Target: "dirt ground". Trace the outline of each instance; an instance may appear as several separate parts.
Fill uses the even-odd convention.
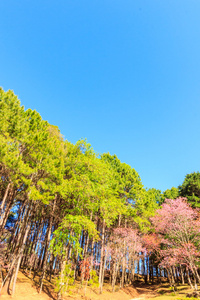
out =
[[[34,300],[36,299],[41,300],[45,300],[54,299],[51,297],[49,297],[49,295],[43,292],[41,293],[43,294],[39,295],[37,290],[36,287],[33,286],[33,282],[26,276],[21,272],[19,272],[18,275],[15,293],[14,296],[11,297],[11,296],[7,294],[7,287],[2,289],[2,291],[0,297],[3,300],[3,299],[8,300],[6,299],[21,300]]]
[[[62,299],[67,300],[74,300],[72,299],[80,300],[121,300],[141,300],[148,299],[154,297],[159,300],[161,296],[160,290],[163,294],[167,295],[170,291],[166,285],[161,291],[161,285],[145,285],[141,283],[137,283],[135,287],[131,286],[126,287],[123,289],[116,288],[117,292],[112,293],[108,284],[105,284],[103,292],[101,295],[98,293],[98,289],[92,289],[88,287],[85,296],[84,293],[84,289],[76,288],[74,290],[72,295],[67,295]],[[54,291],[54,287],[47,281],[44,283],[43,292],[39,295],[36,283],[31,280],[25,273],[19,272],[17,282],[16,288],[15,295],[11,297],[4,288],[0,296],[2,300],[38,300],[48,300],[52,299],[55,300],[57,299],[56,294]]]

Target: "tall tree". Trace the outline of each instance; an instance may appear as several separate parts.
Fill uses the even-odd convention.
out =
[[[182,184],[182,185],[179,186],[179,190],[180,196],[185,197],[187,198],[190,203],[191,203],[192,207],[196,207],[200,208],[200,172],[192,172],[194,173],[187,174]]]
[[[174,199],[178,198],[179,194],[179,192],[178,188],[172,187],[171,189],[167,189],[167,190],[163,192],[163,203],[165,199]]]
[[[194,281],[194,288],[197,289],[196,281],[200,282],[200,278],[198,273],[197,266],[200,262],[199,245],[200,247],[199,238],[200,235],[199,230],[200,222],[198,218],[198,212],[194,209],[187,203],[185,198],[178,198],[176,199],[166,199],[161,208],[157,212],[155,216],[152,219],[155,231],[158,235],[158,239],[154,239],[157,245],[160,236],[160,249],[159,253],[161,261],[161,265],[167,269],[169,274],[171,273],[170,277],[174,278],[173,272],[173,268],[178,265],[185,265],[190,271],[193,275]]]

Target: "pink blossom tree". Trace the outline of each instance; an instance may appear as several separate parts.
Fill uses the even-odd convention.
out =
[[[114,290],[118,272],[121,268],[122,273],[121,280],[121,286],[123,287],[125,279],[125,275],[128,269],[131,276],[134,271],[134,260],[138,257],[138,253],[143,250],[142,246],[141,239],[137,231],[131,228],[125,228],[120,227],[113,229],[109,244],[107,246],[107,250],[110,254],[111,261],[112,279],[112,288],[114,292]]]
[[[200,278],[198,273],[197,266],[200,262],[199,242],[200,230],[200,223],[198,213],[198,211],[192,208],[187,202],[185,198],[179,198],[175,199],[166,199],[161,208],[157,211],[155,216],[151,219],[156,233],[160,240],[160,251],[158,251],[159,244],[155,244],[154,247],[157,247],[157,251],[159,254],[159,258],[161,261],[160,265],[167,270],[169,279],[171,278],[173,284],[173,274],[175,266],[185,266],[187,271],[188,279],[189,283],[193,289],[197,289],[197,280],[200,284]],[[189,272],[192,273],[194,280],[194,286],[193,286],[189,277]]]

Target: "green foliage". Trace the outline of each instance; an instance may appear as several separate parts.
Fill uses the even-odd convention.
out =
[[[182,184],[182,185],[179,186],[179,190],[180,196],[185,197],[187,198],[189,203],[191,203],[192,207],[196,207],[200,208],[200,173],[198,172],[193,172],[195,173],[187,174],[186,176]]]
[[[54,236],[51,241],[51,250],[54,254],[55,255],[61,255],[65,257],[67,253],[67,250],[70,246],[74,252],[76,251],[81,255],[82,248],[80,247],[79,240],[80,235],[82,232],[82,230],[86,230],[88,233],[89,237],[93,237],[96,241],[98,238],[98,233],[96,229],[95,224],[85,216],[79,216],[67,215],[63,220],[60,225],[54,232]]]
[[[73,285],[74,281],[74,272],[73,267],[71,263],[67,263],[65,266],[65,268],[62,275],[62,279],[60,274],[56,279],[56,284],[55,291],[60,293],[63,294],[67,291],[68,287],[69,286]]]
[[[87,250],[92,257],[91,244],[98,249],[97,261],[99,260],[101,243],[107,243],[111,232],[110,227],[121,226],[138,228],[143,232],[148,231],[150,224],[149,219],[154,215],[155,211],[165,198],[176,198],[178,190],[174,188],[166,191],[162,195],[160,191],[155,189],[145,190],[138,173],[128,165],[120,161],[117,156],[106,153],[100,156],[95,153],[90,144],[85,140],[78,141],[75,145],[63,139],[58,127],[51,125],[42,119],[39,113],[31,109],[25,110],[16,95],[10,90],[5,92],[0,87],[0,109],[1,113],[0,126],[0,171],[1,177],[0,186],[1,200],[5,194],[6,188],[10,186],[5,206],[11,209],[16,204],[29,214],[27,220],[30,224],[30,235],[41,226],[41,242],[37,241],[37,249],[43,249],[42,241],[46,243],[44,250],[48,249],[50,240],[50,250],[61,262],[63,269],[57,281],[58,290],[61,295],[74,276],[72,264],[77,264],[79,259],[85,258],[84,247],[87,243]],[[184,183],[179,189],[189,200],[195,206],[200,206],[200,177],[198,172],[186,176]],[[97,271],[91,270],[88,284],[93,285],[98,283]],[[102,224],[105,224],[105,240],[103,241],[103,235]],[[19,232],[25,232],[25,228],[20,228]],[[28,237],[29,242],[33,240],[33,236]],[[71,259],[66,263],[69,255]],[[27,251],[27,255],[32,254]]]
[[[88,285],[97,286],[98,284],[98,277],[96,271],[97,270],[91,270],[90,273],[90,280],[88,281]]]
[[[147,232],[150,228],[151,222],[150,224],[150,219],[153,215],[154,217],[155,212],[158,208],[161,197],[161,191],[159,190],[154,189],[151,189],[147,190],[143,190],[143,193],[141,193],[141,197],[136,201],[135,208],[136,214],[135,219],[139,227],[142,232]]]
[[[179,192],[178,188],[172,187],[171,189],[167,189],[167,190],[163,192],[163,203],[165,199],[175,199],[179,197]],[[161,202],[160,204],[162,204]]]
[[[116,155],[111,156],[109,153],[101,155],[101,160],[105,162],[112,173],[111,182],[112,189],[114,192],[115,197],[112,198],[112,206],[114,211],[123,218],[132,222],[135,216],[135,212],[136,202],[141,198],[144,191],[140,178],[137,172],[128,165],[120,162]],[[113,218],[116,219],[116,217]],[[136,222],[136,217],[135,220]]]

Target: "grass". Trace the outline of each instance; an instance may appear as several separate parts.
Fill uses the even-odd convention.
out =
[[[192,291],[188,285],[183,285],[177,286],[177,291],[175,292],[169,289],[171,288],[166,284],[163,286],[157,291],[160,295],[153,298],[153,300],[184,300],[189,299],[193,300],[198,298],[192,298],[194,297],[188,298],[186,298],[186,296],[187,294],[192,292]]]

